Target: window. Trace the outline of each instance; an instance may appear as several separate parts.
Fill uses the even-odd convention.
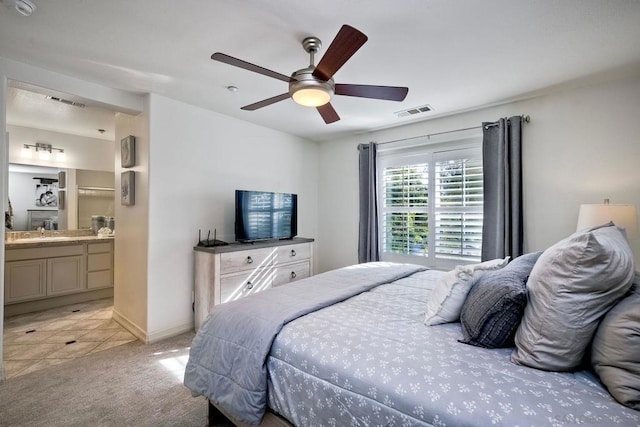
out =
[[[448,268],[460,264],[480,261],[482,241],[483,201],[483,181],[481,148],[479,138],[442,146],[424,146],[410,149],[380,151],[378,158],[378,189],[380,255],[382,260],[419,263],[438,268]]]

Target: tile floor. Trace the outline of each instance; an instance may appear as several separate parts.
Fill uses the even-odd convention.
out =
[[[5,319],[3,344],[4,350],[4,367],[7,379],[36,371],[51,366],[70,361],[76,358],[104,350],[136,340],[136,338],[112,319],[113,299],[107,298],[84,303],[79,303],[44,311],[16,316]]]

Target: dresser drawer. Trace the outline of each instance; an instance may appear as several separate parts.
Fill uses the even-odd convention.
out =
[[[271,287],[275,273],[272,268],[265,268],[252,271],[227,277],[220,279],[220,299],[219,303],[223,303],[235,300],[256,292],[262,291]]]
[[[305,261],[276,267],[275,277],[273,281],[273,286],[277,286],[285,284],[299,280],[310,276],[310,264],[309,259]]]
[[[259,249],[253,249],[242,251],[223,253],[220,256],[220,274],[222,275],[247,270],[252,270],[273,262],[276,255],[276,248],[263,248]]]
[[[294,262],[298,261],[307,260],[310,258],[310,245],[306,243],[301,244],[289,245],[277,247],[276,262],[279,264]]]

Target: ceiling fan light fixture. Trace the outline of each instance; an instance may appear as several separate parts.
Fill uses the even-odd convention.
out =
[[[312,75],[314,67],[310,67],[296,71],[292,75],[289,85],[289,94],[296,103],[303,106],[312,107],[318,107],[327,104],[331,99],[334,93],[335,87],[333,79],[325,81],[317,78]]]
[[[331,100],[331,95],[325,88],[317,87],[312,87],[310,88],[302,88],[294,92],[292,95],[293,100],[298,104],[309,107],[318,107],[326,104]]]

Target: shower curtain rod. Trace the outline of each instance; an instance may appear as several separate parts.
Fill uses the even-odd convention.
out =
[[[481,129],[482,125],[477,126],[452,130],[429,134],[412,137],[377,143],[377,145],[382,145],[397,142],[406,141],[414,139],[435,136],[451,133],[477,129]],[[522,119],[524,123],[530,123],[530,115],[521,115]],[[497,123],[487,125],[487,127],[495,126]]]

